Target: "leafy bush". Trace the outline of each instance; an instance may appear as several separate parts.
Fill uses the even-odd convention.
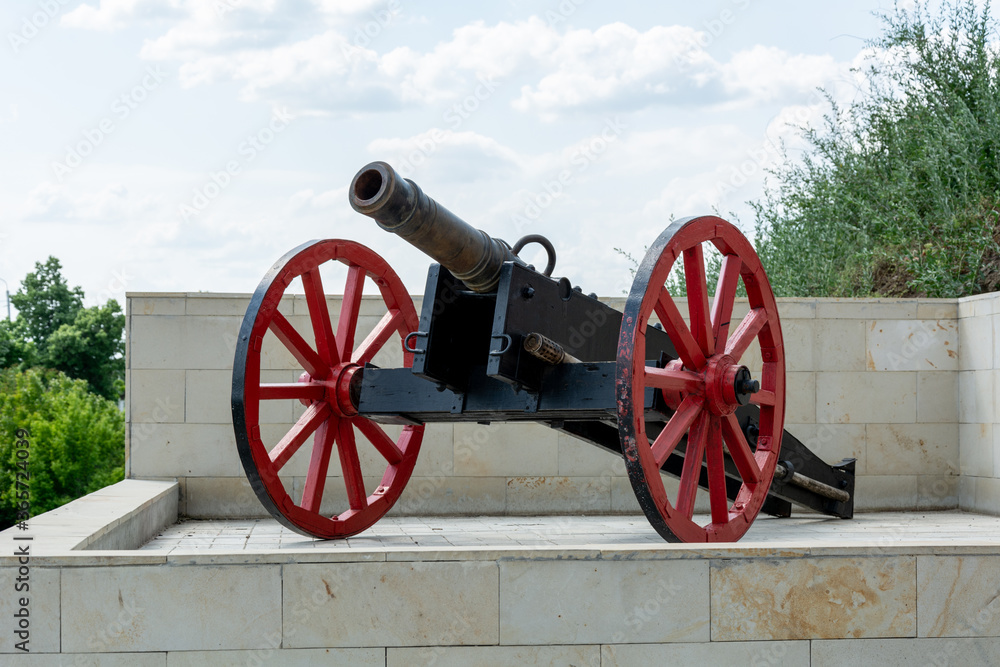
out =
[[[19,429],[30,431],[29,477],[31,512],[33,516],[62,505],[76,498],[123,479],[124,471],[124,416],[114,402],[89,392],[87,382],[72,379],[60,372],[31,369],[21,371],[9,367],[0,373],[0,530],[14,525],[16,517],[16,468],[15,432]]]
[[[980,12],[971,0],[943,3],[941,15],[933,16],[925,2],[908,11],[898,7],[884,17],[884,36],[870,43],[873,55],[862,74],[869,90],[847,108],[832,107],[822,127],[802,131],[809,148],[801,162],[789,161],[772,173],[777,181],[755,205],[757,245],[776,293],[785,296],[914,296],[953,297],[996,290],[1000,285],[1000,61],[988,5]]]

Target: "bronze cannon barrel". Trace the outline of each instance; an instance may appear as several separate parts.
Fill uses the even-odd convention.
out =
[[[506,242],[494,238],[463,221],[424,193],[413,181],[400,177],[391,166],[384,162],[377,161],[367,165],[358,172],[352,181],[349,193],[350,204],[356,211],[374,219],[382,229],[396,234],[438,262],[472,290],[478,292],[489,292],[496,289],[502,264],[506,261],[520,261]]]

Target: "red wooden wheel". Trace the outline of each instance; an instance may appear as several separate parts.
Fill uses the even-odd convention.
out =
[[[785,400],[785,376],[782,335],[774,296],[757,253],[736,227],[718,217],[706,216],[677,221],[661,234],[639,265],[624,311],[618,347],[616,388],[620,437],[631,484],[650,523],[667,541],[694,542],[737,541],[748,529],[766,498],[780,450]],[[680,357],[659,369],[646,359],[646,327],[655,312]],[[664,427],[649,440],[643,406],[646,387],[657,388],[672,413]],[[676,502],[671,502],[661,476],[661,466],[686,438],[685,453]],[[688,319],[683,317],[665,285],[676,258],[682,258],[688,297]],[[747,401],[760,407],[759,433],[755,450],[750,446],[737,420],[734,410]],[[711,242],[723,256],[714,298],[709,297],[702,246]],[[694,519],[695,499],[704,461],[707,471],[711,517],[703,526]],[[759,343],[763,367],[756,392],[742,360],[755,339]],[[736,327],[729,326],[740,279],[746,288],[750,311]],[[725,463],[728,455],[743,481],[735,501],[730,505],[726,494]]]
[[[232,404],[236,441],[245,472],[260,501],[280,523],[302,534],[328,539],[346,537],[367,529],[386,513],[398,499],[414,467],[425,427],[405,426],[395,442],[378,424],[357,415],[357,391],[365,365],[397,334],[402,338],[419,326],[413,303],[399,278],[383,259],[363,245],[343,240],[321,240],[307,243],[286,254],[273,266],[257,288],[243,321],[235,355]],[[294,357],[304,371],[296,383],[275,384],[261,383],[261,352],[266,336],[274,336]],[[307,409],[280,440],[266,444],[262,438],[260,417],[262,405],[275,401],[300,401]],[[277,307],[286,290],[295,279],[302,279],[315,346],[306,341]],[[377,285],[388,312],[362,342],[355,344],[361,299],[366,276]],[[331,260],[347,265],[347,279],[338,322],[331,321],[319,268]],[[301,496],[294,501],[278,474],[311,435],[314,441]],[[347,498],[343,511],[331,516],[320,512],[331,458],[336,448]],[[358,451],[358,432],[387,463],[379,485],[370,492],[365,487]],[[404,366],[412,366],[412,353],[404,351]]]

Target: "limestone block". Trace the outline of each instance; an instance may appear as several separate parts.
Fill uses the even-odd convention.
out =
[[[500,637],[502,645],[619,643],[704,642],[709,641],[709,598],[708,561],[699,560],[617,561],[535,561],[500,561]]]
[[[558,432],[540,424],[506,424],[489,426],[463,423],[454,425],[455,461],[455,475],[473,477],[480,476],[487,477],[525,475],[555,475],[558,471]]]
[[[1000,639],[994,638],[970,639],[908,639],[817,640],[812,642],[811,667],[902,667],[932,665],[1000,665]]]
[[[281,565],[244,565],[237,566],[140,567],[134,566],[67,568],[62,572],[62,649],[68,652],[103,652],[246,649],[259,646],[260,638],[281,632]]]
[[[777,667],[808,667],[810,663],[809,641],[753,641],[749,642],[729,642],[607,645],[601,647],[601,667],[632,667],[638,665],[765,665]]]
[[[622,456],[610,451],[564,433],[558,433],[558,474],[564,476],[599,477],[622,477],[627,474]]]
[[[815,423],[817,419],[817,374],[812,372],[787,372],[786,377],[786,400],[785,421],[795,423]]]
[[[780,317],[782,322],[793,319],[814,319],[816,316],[816,299],[806,298],[792,298],[786,297],[777,299],[777,305]]]
[[[252,667],[260,665],[280,665],[284,667],[310,667],[317,665],[336,667],[385,667],[384,649],[362,648],[350,648],[332,649],[326,648],[304,649],[279,649],[281,638],[280,633],[270,638],[265,637],[259,638],[259,643],[266,648],[237,651],[197,651],[171,652],[167,654],[167,667]]]
[[[816,300],[816,319],[861,319],[865,320],[884,319],[913,320],[916,316],[919,300],[897,299],[860,299],[838,298],[821,298]]]
[[[866,369],[866,324],[865,320],[849,319],[826,319],[816,321],[814,332],[814,344],[815,364],[810,370],[833,371],[862,371]]]
[[[184,514],[193,518],[232,518],[265,517],[269,515],[258,499],[245,476],[238,477],[188,477],[183,487]],[[286,483],[286,488],[291,488],[291,483]]]
[[[976,511],[976,486],[977,478],[966,475],[962,475],[959,479],[959,509],[963,511]]]
[[[924,423],[958,423],[958,373],[954,372],[917,372],[917,422]]]
[[[230,370],[191,370],[186,372],[186,384],[185,421],[190,424],[232,424],[232,388],[233,376]],[[260,401],[260,424],[286,424],[286,429],[293,424],[293,401],[283,400]],[[260,379],[262,383],[288,383],[297,381],[296,372],[284,370],[262,370]]]
[[[418,477],[435,477],[454,474],[454,424],[442,423],[440,424],[426,424],[416,465],[413,474]],[[387,432],[389,432],[389,426],[384,426]]]
[[[985,370],[994,368],[994,338],[993,325],[994,315],[985,315],[963,318],[960,326],[959,366],[960,370]]]
[[[959,422],[966,424],[990,424],[994,422],[994,371],[980,370],[982,371],[964,371],[959,373]]]
[[[785,352],[786,366],[786,371],[812,371],[816,369],[814,351],[819,351],[815,333],[822,325],[817,324],[815,320],[809,319],[790,319],[781,321],[782,334]]]
[[[812,452],[828,463],[833,464],[845,458],[856,458],[856,475],[866,475],[867,455],[866,424],[807,424],[791,423],[787,419],[783,428],[795,437]]]
[[[996,515],[1000,514],[1000,479],[989,477],[975,479],[975,509],[978,511]]]
[[[867,451],[872,470],[885,475],[896,475],[957,474],[959,470],[959,430],[957,424],[871,424],[867,424]]]
[[[132,423],[157,423],[170,422],[179,423],[185,421],[185,372],[181,370],[154,370],[136,369],[129,371],[126,375],[129,385],[129,393],[128,420]]]
[[[83,653],[29,654],[13,655],[5,658],[4,666],[15,667],[167,667],[167,653],[163,652],[154,653]]]
[[[243,317],[250,303],[250,295],[231,296],[218,294],[188,294],[186,300],[186,309],[185,314],[189,315],[228,316],[236,316]],[[290,300],[286,297],[286,309],[291,307]]]
[[[956,475],[918,475],[917,480],[917,508],[923,510],[944,510],[957,509],[959,505],[959,491],[960,477]]]
[[[712,641],[719,641],[883,637],[912,637],[916,631],[916,560],[912,557],[883,558],[773,559],[718,560],[712,562],[711,575]]]
[[[976,477],[992,477],[994,472],[994,432],[993,424],[959,424],[960,452],[960,470],[962,475],[968,475]]]
[[[60,651],[60,569],[39,567],[31,564],[31,553],[38,550],[30,540],[15,540],[7,556],[15,555],[22,546],[28,548],[27,564],[19,563],[0,568],[0,583],[5,593],[0,598],[0,614],[7,626],[4,639],[0,644],[0,654],[22,653],[14,646],[24,638],[16,637],[21,618],[14,615],[22,613],[21,599],[26,600],[28,643],[24,646],[32,653],[52,653]],[[0,661],[6,665],[10,658],[4,657]],[[16,586],[27,586],[26,590],[17,590]],[[26,573],[20,571],[21,566],[28,568]]]
[[[958,305],[956,299],[946,298],[939,299],[921,299],[918,303],[916,315],[916,319],[921,320],[957,320],[959,316]]]
[[[611,478],[570,477],[552,476],[527,476],[507,478],[506,508],[511,514],[585,513],[606,513],[611,511]]]
[[[387,667],[412,667],[417,666],[452,667],[467,667],[471,665],[488,665],[492,667],[524,667],[529,666],[548,667],[601,667],[601,646],[480,646],[474,647],[432,646],[417,648],[387,648],[385,663]]]
[[[611,479],[611,512],[618,513],[642,514],[642,510],[635,495],[634,490],[628,477],[616,477]]]
[[[438,515],[493,515],[506,513],[506,479],[502,477],[457,477],[431,476],[431,477],[412,477],[390,514],[401,516]]]
[[[636,498],[634,490],[628,477],[617,477],[611,479],[612,487],[612,513],[643,514]],[[668,497],[672,504],[676,504],[679,493],[679,479],[662,473],[661,477]],[[694,514],[706,514],[710,512],[710,503],[707,491],[700,488],[695,498]],[[646,530],[644,525],[641,530]]]
[[[496,562],[463,562],[338,563],[334,564],[292,564],[284,566],[283,594],[284,606],[284,648],[328,647],[359,647],[453,645],[492,645],[498,643],[498,572]],[[294,601],[312,603],[295,611]]]
[[[819,372],[816,379],[816,422],[821,423],[914,423],[916,418],[916,373],[912,372]]]
[[[959,337],[957,321],[951,320],[921,321],[917,320],[874,320],[868,323],[867,334],[867,369],[879,371],[903,371],[958,370],[959,358]]]
[[[131,429],[130,446],[132,476],[137,478],[187,476],[234,476],[243,474],[235,442],[235,435],[231,425],[221,424],[133,424]]]
[[[855,511],[874,511],[913,510],[918,504],[918,475],[864,475],[856,478],[855,497]]]
[[[179,315],[185,315],[185,295],[177,294],[157,293],[159,294],[126,294],[126,308],[128,316]]]
[[[918,556],[917,600],[918,604],[918,637],[947,637],[1000,636],[1000,556]]]
[[[129,332],[130,344],[130,368],[135,369],[231,369],[241,318],[236,317],[198,316],[150,316],[132,318]]]

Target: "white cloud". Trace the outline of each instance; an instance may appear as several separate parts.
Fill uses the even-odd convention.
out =
[[[242,99],[290,106],[298,112],[319,113],[394,109],[411,105],[432,105],[474,94],[483,81],[499,81],[506,101],[515,109],[551,120],[567,112],[635,110],[654,105],[687,106],[720,104],[735,105],[780,101],[842,76],[847,67],[828,56],[799,55],[759,45],[733,55],[728,62],[718,62],[701,47],[705,34],[685,25],[655,26],[643,31],[618,22],[591,29],[572,29],[550,25],[538,17],[490,25],[478,20],[455,29],[449,38],[425,50],[396,45],[396,22],[411,20],[398,0],[356,0],[348,4],[317,0],[309,5],[279,0],[239,3],[231,15],[219,16],[206,3],[172,0],[185,17],[143,46],[140,54],[144,59],[179,62],[179,82],[189,87],[229,81],[240,83]],[[95,8],[84,4],[66,18],[76,26],[113,26],[142,13],[149,0],[110,0]],[[302,25],[311,25],[312,34],[302,34]]]
[[[382,138],[372,141],[367,148],[374,157],[389,162],[402,176],[409,177],[419,170],[426,174],[429,169],[443,174],[450,174],[452,180],[458,179],[465,182],[523,172],[528,159],[494,139],[471,131],[458,132],[433,128],[408,138]]]
[[[734,94],[744,96],[754,103],[771,102],[810,92],[844,75],[847,69],[847,64],[837,62],[828,54],[817,56],[811,55],[791,54],[775,47],[757,45],[748,50],[736,53],[730,61],[720,66],[719,71],[724,86]]]
[[[29,191],[20,213],[24,220],[47,222],[57,222],[80,220],[96,224],[106,224],[124,221],[145,215],[157,208],[161,202],[158,197],[151,195],[139,198],[131,196],[126,186],[120,182],[112,183],[101,189],[95,191],[85,190],[79,192],[70,190],[67,186],[45,182]]]
[[[98,5],[82,4],[62,17],[61,25],[74,28],[109,31],[123,29],[131,22],[136,20],[183,16],[188,10],[189,3],[184,0],[98,0]]]

